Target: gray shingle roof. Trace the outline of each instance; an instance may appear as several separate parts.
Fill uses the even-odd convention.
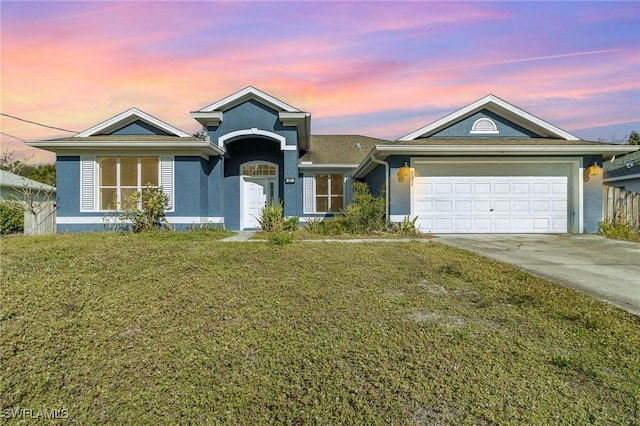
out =
[[[56,188],[52,186],[23,177],[9,172],[4,170],[0,170],[0,187],[21,188],[26,188],[35,190],[55,192]]]
[[[310,162],[314,164],[359,164],[372,149],[376,145],[392,144],[391,141],[358,135],[311,135],[310,150],[300,157],[300,162]]]
[[[605,162],[603,166],[605,173],[605,177],[619,177],[629,175],[640,174],[640,150],[617,158],[611,162]]]

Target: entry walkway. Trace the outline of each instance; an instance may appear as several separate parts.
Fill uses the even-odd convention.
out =
[[[485,256],[519,267],[536,275],[567,286],[609,302],[633,314],[640,316],[640,243],[627,242],[608,239],[601,236],[585,234],[524,234],[516,235],[476,234],[470,235],[454,234],[442,235],[436,241],[460,248],[473,251]]]
[[[234,231],[237,232],[235,235],[222,239],[222,241],[229,242],[238,242],[257,241],[261,241],[259,240],[251,240],[251,237],[258,231]]]

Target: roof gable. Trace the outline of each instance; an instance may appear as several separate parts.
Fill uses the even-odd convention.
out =
[[[279,112],[301,112],[300,110],[290,105],[283,102],[278,99],[259,90],[254,87],[250,86],[220,100],[201,109],[196,112],[209,112],[218,111],[223,112],[249,100],[254,100],[267,106]]]
[[[508,121],[538,137],[571,140],[579,140],[579,138],[533,115],[501,99],[494,95],[488,95],[467,106],[460,109],[432,123],[402,137],[397,140],[402,141],[407,141],[419,138],[428,138],[484,110],[494,114]]]
[[[441,137],[452,138],[539,138],[539,135],[485,108],[433,133],[429,138],[437,138]]]
[[[190,135],[148,114],[136,108],[132,108],[111,118],[76,135],[75,137],[88,137],[92,136],[116,134],[120,135],[129,134],[133,135],[148,134],[155,134],[167,136],[185,137],[189,137]]]

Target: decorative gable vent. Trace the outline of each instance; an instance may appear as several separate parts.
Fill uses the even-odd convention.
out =
[[[499,134],[496,124],[491,119],[485,118],[481,118],[477,120],[473,124],[470,134]]]

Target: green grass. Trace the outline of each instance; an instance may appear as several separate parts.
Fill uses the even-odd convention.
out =
[[[0,415],[12,409],[68,409],[68,422],[78,424],[452,424],[640,424],[640,319],[609,305],[496,262],[431,241],[377,244],[302,242],[280,246],[267,243],[224,243],[205,233],[93,234],[1,239]]]

